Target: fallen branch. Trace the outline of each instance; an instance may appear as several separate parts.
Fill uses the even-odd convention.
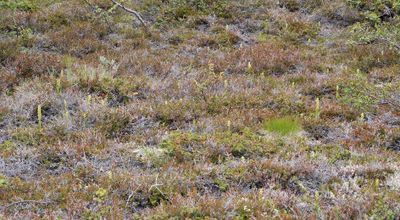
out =
[[[144,27],[147,27],[145,22],[144,20],[138,12],[134,10],[130,9],[126,7],[120,3],[114,0],[110,0],[119,7],[126,11],[127,12],[133,14],[141,23]]]

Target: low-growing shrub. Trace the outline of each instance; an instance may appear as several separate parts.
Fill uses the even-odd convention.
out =
[[[214,135],[218,144],[229,149],[229,151],[234,157],[241,158],[251,158],[268,155],[276,151],[276,146],[271,144],[265,139],[256,134],[249,129],[246,128],[240,133],[225,132]]]
[[[316,8],[321,6],[324,2],[323,1],[325,0],[280,0],[279,2],[279,6],[287,9],[291,12],[294,12],[300,10],[311,11]]]
[[[356,9],[348,5],[348,3],[344,0],[338,0],[340,1],[335,1],[323,4],[324,7],[319,8],[321,15],[329,20],[329,22],[334,23],[341,25],[346,26],[359,22],[363,20],[363,18],[360,12]]]
[[[264,43],[249,47],[245,48],[238,49],[223,59],[216,62],[215,68],[217,72],[223,72],[225,71],[233,73],[244,73],[249,72],[249,67],[251,64],[251,72],[258,73],[258,74],[263,72],[267,74],[279,75],[292,72],[301,64],[299,51],[297,49],[290,47],[286,47],[276,42],[271,42],[269,43]]]
[[[400,18],[398,18],[392,22],[385,22],[379,25],[372,26],[366,22],[361,23],[357,23],[349,27],[348,33],[349,35],[349,44],[354,45],[367,45],[365,46],[368,50],[368,47],[376,47],[377,44],[381,44],[386,50],[384,54],[380,55],[381,57],[385,54],[390,54],[396,51],[400,54]],[[382,46],[377,47],[382,49]]]
[[[288,9],[289,11],[293,12],[299,10],[301,6],[300,3],[300,1],[296,0],[282,0],[278,2],[281,7],[284,7]]]
[[[15,58],[13,65],[15,66],[17,75],[18,78],[23,79],[34,77],[38,77],[52,72],[59,72],[64,68],[59,57],[54,55],[42,53],[37,54],[35,53],[23,53]]]
[[[31,11],[35,9],[37,9],[38,6],[34,3],[37,1],[25,0],[4,0],[0,1],[0,8],[6,8],[14,10]]]
[[[318,25],[314,23],[305,21],[303,21],[296,19],[288,19],[282,30],[280,34],[283,38],[293,42],[298,43],[305,42],[312,39],[315,39],[319,33],[320,29]]]
[[[164,12],[163,19],[167,18],[169,21],[176,20],[181,20],[186,18],[190,16],[201,15],[215,15],[224,18],[231,18],[232,14],[230,6],[227,0],[213,0],[215,1],[207,0],[171,0],[173,1],[168,1],[168,3],[164,5]]]
[[[240,37],[238,36],[233,32],[226,29],[222,27],[218,28],[213,29],[214,35],[202,37],[198,43],[199,46],[204,47],[216,48],[221,47],[231,47],[238,43],[240,41]]]
[[[397,64],[400,64],[400,53],[397,53],[394,49],[390,49],[388,46],[382,45],[376,45],[370,44],[368,45],[359,45],[351,47],[347,54],[343,54],[346,61],[354,70],[358,69],[363,72],[367,73],[374,68],[381,68]]]
[[[383,1],[379,0],[347,0],[348,4],[353,7],[362,12],[367,20],[374,24],[387,20],[396,16],[400,14],[400,5],[398,1],[399,0],[387,0]]]
[[[342,85],[342,95],[339,100],[346,104],[348,104],[357,110],[361,112],[372,112],[376,109],[377,105],[384,101],[388,102],[393,106],[399,106],[393,95],[399,87],[394,84],[376,85],[370,81],[366,75],[361,72],[356,72],[354,76]]]
[[[13,40],[9,40],[7,41],[0,41],[0,65],[6,66],[5,65],[8,63],[12,62],[18,54],[18,46],[17,41]]]
[[[94,28],[95,25],[88,22],[77,22],[70,26],[65,27],[57,32],[50,33],[50,39],[49,46],[56,48],[60,52],[64,54],[68,54],[77,57],[82,57],[89,54],[93,53],[103,48],[102,44],[100,40],[108,31],[107,27],[103,24],[100,23],[96,24],[96,28]]]
[[[205,137],[190,133],[173,133],[168,139],[164,140],[161,144],[161,148],[167,152],[170,157],[174,158],[176,162],[180,163],[192,161],[194,158],[194,154],[201,150],[205,150],[197,147],[203,143]]]
[[[112,111],[112,112],[105,114],[103,117],[97,124],[98,129],[102,132],[104,132],[107,137],[114,137],[116,136],[129,124],[130,120],[129,116],[125,113],[121,111]]]

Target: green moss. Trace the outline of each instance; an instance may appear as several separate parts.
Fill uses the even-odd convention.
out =
[[[297,119],[290,117],[282,117],[284,118],[279,118],[267,120],[264,124],[264,129],[270,132],[276,133],[284,136],[293,133],[298,132],[301,130],[301,126]]]
[[[176,1],[171,1],[170,5],[166,10],[165,16],[170,18],[172,20],[179,20],[189,17],[187,16],[195,15],[197,12],[195,8],[187,2],[184,0],[174,0]]]

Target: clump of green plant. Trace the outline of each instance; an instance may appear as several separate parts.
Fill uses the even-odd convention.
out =
[[[105,132],[106,137],[113,137],[117,135],[120,132],[129,124],[130,120],[128,115],[123,112],[118,111],[114,111],[109,113],[104,116],[103,120],[98,123],[98,127],[100,131]]]
[[[1,1],[0,2],[0,8],[5,8],[13,10],[31,11],[37,8],[37,5],[35,5],[34,1],[26,0],[3,0]]]
[[[323,146],[319,146],[311,150],[310,152],[313,152],[313,154],[321,154],[325,155],[328,159],[329,162],[333,164],[339,161],[346,161],[351,159],[352,155],[351,151],[342,147],[343,146],[333,145],[325,145]]]
[[[1,65],[5,65],[6,63],[14,60],[18,53],[18,45],[19,47],[17,40],[2,40],[4,41],[0,41],[0,63]]]
[[[300,6],[300,2],[297,0],[282,0],[278,2],[281,7],[284,7],[288,9],[289,11],[293,12],[299,10],[301,5]]]
[[[36,127],[32,127],[34,128],[21,128],[12,133],[12,140],[18,142],[22,144],[30,145],[31,146],[35,146],[42,142],[43,138],[43,133]]]
[[[3,157],[5,155],[8,155],[13,152],[13,150],[15,146],[15,145],[12,141],[8,140],[0,144],[0,153],[3,153]]]
[[[2,122],[4,118],[7,114],[9,110],[7,108],[1,107],[0,108],[0,124]]]
[[[394,84],[387,84],[383,86],[377,86],[369,81],[366,75],[358,70],[353,79],[349,80],[344,84],[340,87],[343,87],[342,92],[343,93],[340,99],[343,102],[352,106],[361,112],[369,112],[373,110],[376,105],[380,102],[384,100],[393,106],[397,104],[390,102],[390,94],[397,89]]]
[[[264,156],[271,153],[276,152],[276,146],[272,144],[268,143],[268,141],[262,137],[258,135],[248,128],[245,128],[239,132],[241,133],[227,132],[223,132],[215,134],[214,137],[219,145],[223,147],[227,147],[230,149],[230,153],[235,157],[240,158],[250,158],[258,156]],[[223,157],[224,155],[218,154],[219,157]]]
[[[142,162],[142,163],[146,163],[149,165],[156,166],[154,167],[159,167],[166,163],[167,161],[166,149],[158,148],[143,147],[135,151],[135,152],[137,155],[138,160]]]
[[[16,73],[19,80],[26,80],[27,78],[34,77],[46,76],[50,73],[59,73],[64,67],[60,61],[60,57],[55,55],[51,55],[46,53],[22,53],[15,57],[13,65],[15,65],[17,70]]]
[[[316,7],[320,7],[323,2],[322,0],[280,0],[279,2],[279,6],[287,9],[292,12],[297,11],[302,9],[311,10],[315,9]]]
[[[398,216],[398,214],[396,214],[396,210],[386,201],[385,200],[383,196],[379,196],[376,202],[375,202],[372,210],[370,210],[369,217],[373,219],[396,219]]]
[[[190,16],[203,15],[208,15],[213,14],[223,18],[230,18],[233,16],[229,10],[229,5],[227,0],[173,0],[168,2],[164,7],[164,16],[161,18],[167,18],[167,20],[181,20]]]
[[[249,47],[244,47],[234,51],[223,59],[219,60],[215,63],[215,69],[217,72],[221,72],[225,71],[235,73],[247,73],[249,69],[249,62],[251,65],[251,72],[259,74],[263,73],[266,75],[270,74],[273,75],[281,75],[287,73],[289,73],[295,69],[300,65],[300,52],[296,47],[286,46],[280,41],[268,41],[268,42]]]
[[[168,199],[167,195],[163,192],[157,187],[155,186],[150,189],[150,195],[148,200],[149,200],[150,205],[154,207],[155,206],[159,205],[161,202],[165,201],[169,200]]]
[[[301,130],[301,126],[297,119],[292,117],[281,117],[283,118],[278,118],[267,120],[264,124],[264,129],[270,132],[276,133],[282,135],[286,135],[297,132]]]
[[[196,146],[200,144],[205,140],[203,136],[201,136],[191,133],[173,133],[168,139],[164,140],[161,144],[161,148],[165,150],[168,154],[171,157],[175,158],[176,162],[182,163],[183,162],[192,160],[194,156],[194,153],[197,151]]]
[[[217,44],[226,47],[231,46],[239,42],[240,41],[240,37],[239,37],[234,33],[225,28],[222,28],[214,30],[217,34],[216,39]]]
[[[3,188],[4,188],[8,185],[8,181],[7,181],[6,177],[0,174],[0,189]]]
[[[292,17],[288,16],[283,19],[279,19],[271,25],[271,28],[266,30],[267,33],[275,34],[277,35],[286,41],[289,41],[295,43],[301,43],[308,40],[315,39],[320,31],[320,26],[314,23],[301,20],[296,17]]]
[[[348,4],[353,7],[360,11],[364,14],[366,20],[370,21],[372,24],[376,24],[382,21],[382,20],[386,20],[389,18],[394,17],[400,14],[400,4],[398,0],[387,0],[383,1],[379,0],[347,0]]]
[[[238,43],[240,41],[240,37],[239,37],[234,33],[224,28],[214,30],[215,34],[214,35],[208,36],[208,35],[201,38],[198,43],[199,46],[204,47],[218,48],[218,47],[222,48],[223,47],[231,47]]]
[[[108,195],[108,190],[103,188],[99,188],[95,193],[94,197],[94,201],[101,203],[105,201]]]
[[[386,22],[379,25],[372,26],[365,22],[363,23],[357,23],[349,27],[349,31],[350,35],[349,44],[354,45],[366,45],[374,43],[380,43],[386,45],[390,48],[395,50],[400,53],[400,18],[397,18],[397,22]]]
[[[221,179],[217,179],[213,181],[215,182],[214,183],[219,189],[220,190],[223,192],[226,192],[229,188],[229,184],[225,181]]]

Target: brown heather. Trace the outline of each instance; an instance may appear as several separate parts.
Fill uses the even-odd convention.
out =
[[[114,6],[111,0],[18,0],[14,1],[0,0],[0,219],[323,219],[400,219],[400,213],[400,37],[400,10],[396,0],[381,1],[311,0],[257,0],[247,1],[231,0],[180,0],[122,1],[126,6],[139,12],[147,23],[147,30],[133,16]]]

